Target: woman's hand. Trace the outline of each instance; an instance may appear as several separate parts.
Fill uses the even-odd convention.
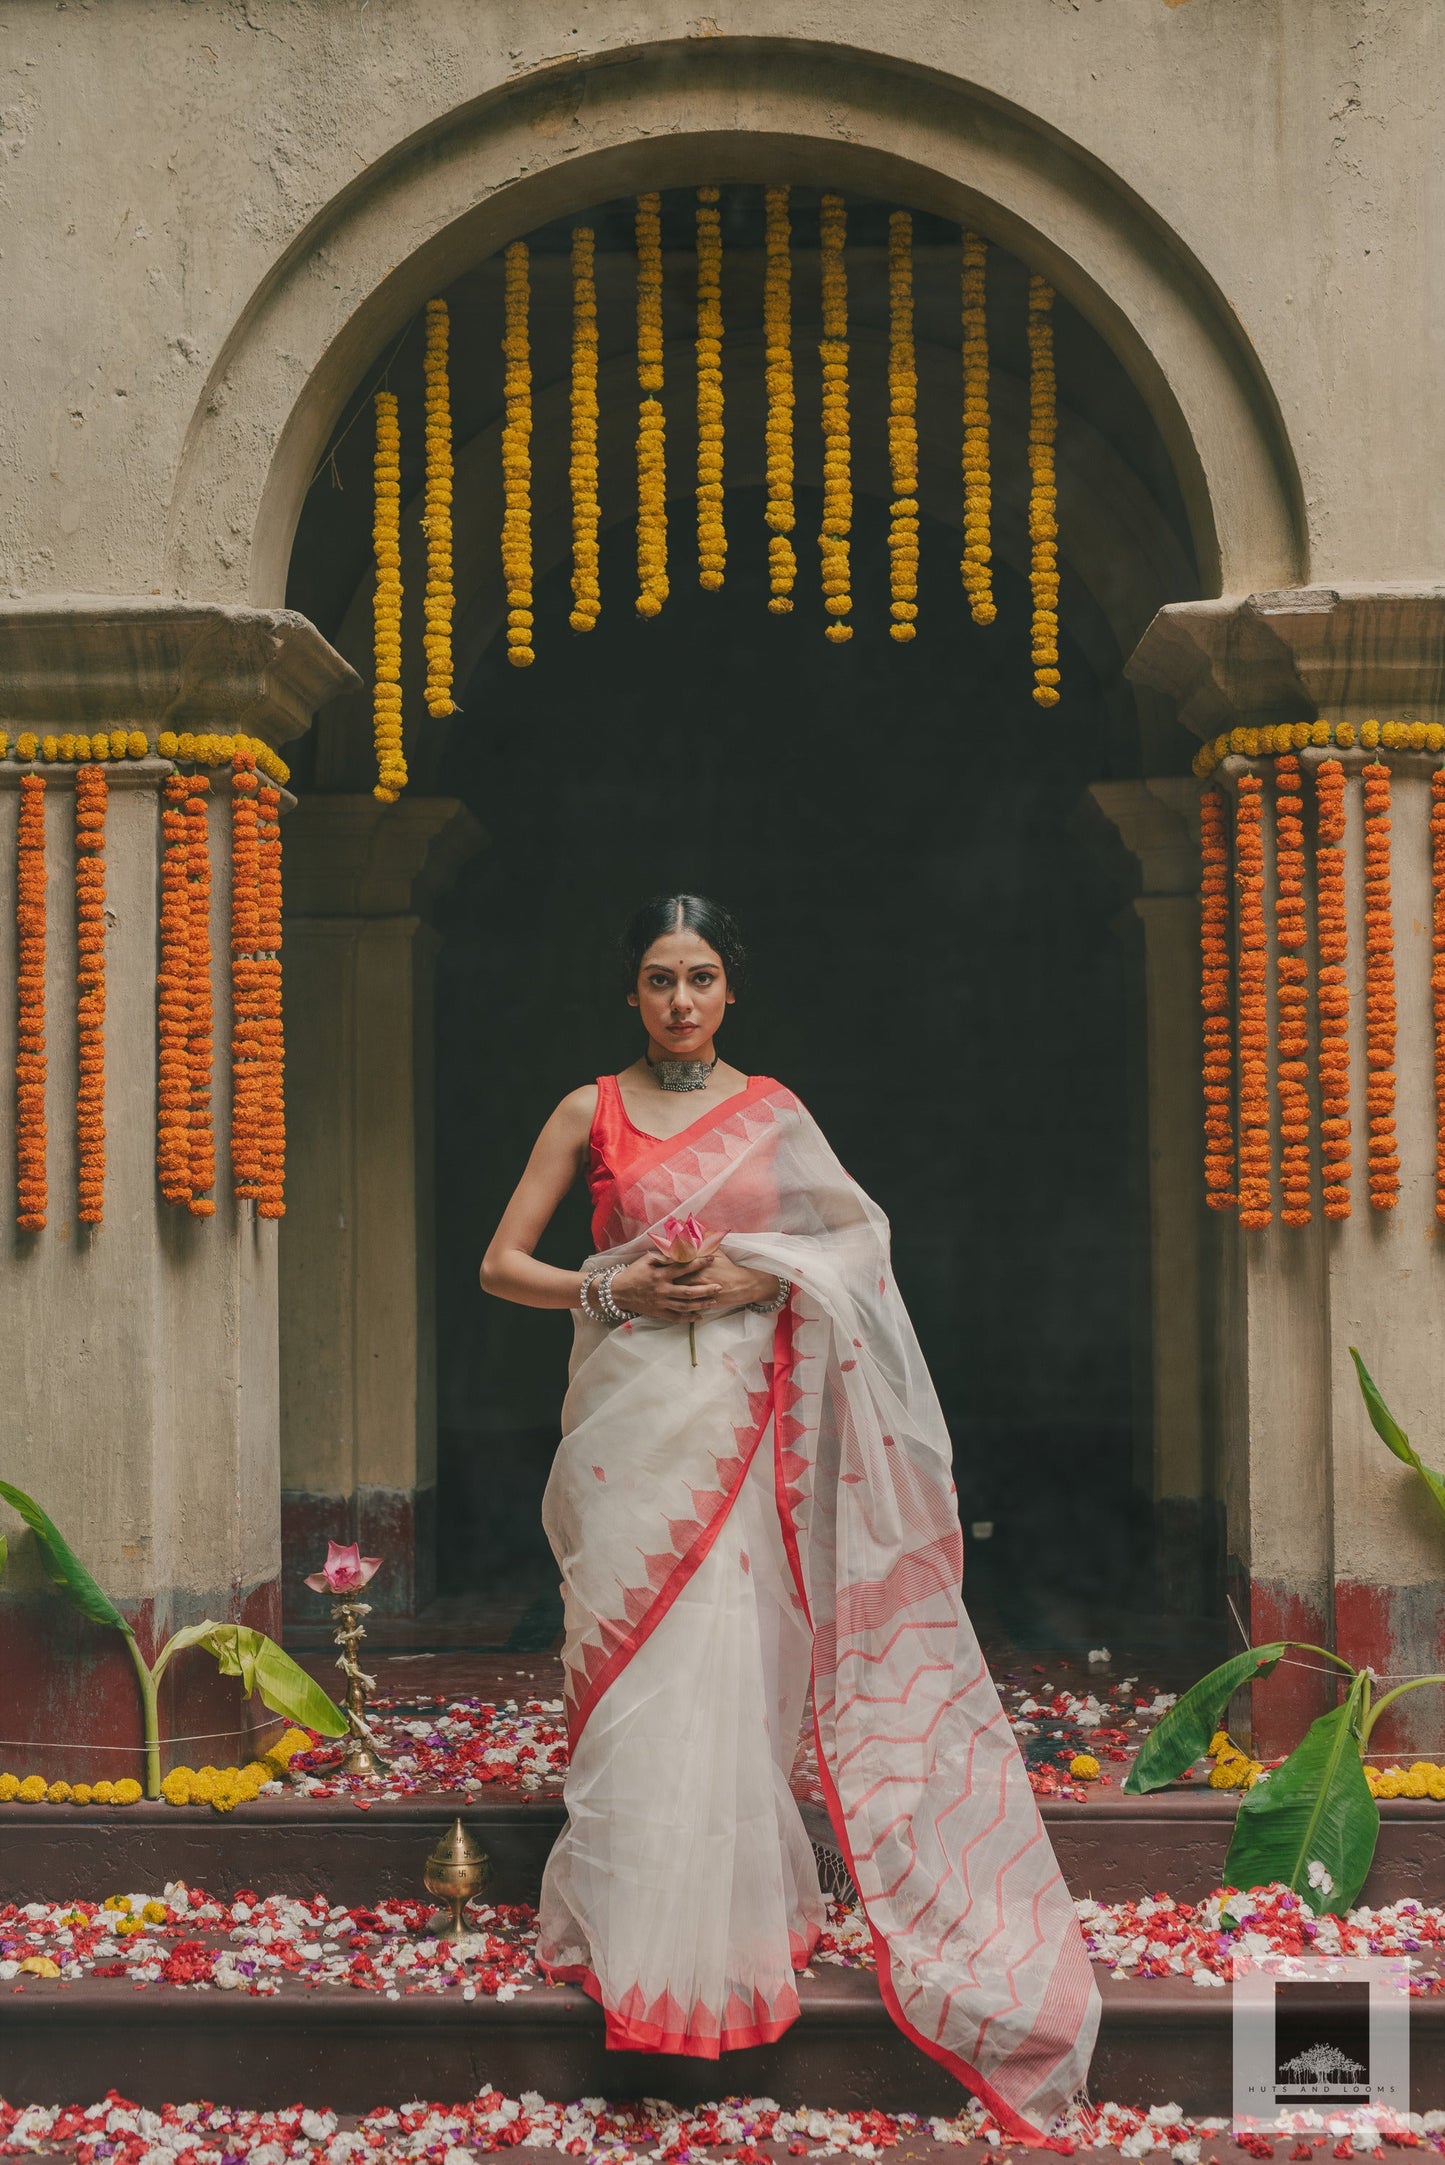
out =
[[[694,1264],[679,1267],[679,1282],[684,1284],[705,1280],[712,1291],[703,1311],[738,1307],[775,1298],[779,1290],[780,1280],[773,1274],[737,1263],[720,1249],[709,1257]]]
[[[611,1284],[612,1299],[629,1314],[666,1320],[694,1320],[717,1304],[717,1265],[727,1265],[727,1259],[719,1254],[682,1267],[658,1253],[642,1256],[618,1272]]]

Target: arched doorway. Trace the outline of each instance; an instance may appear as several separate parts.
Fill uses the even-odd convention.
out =
[[[1130,881],[1084,816],[1090,783],[1188,771],[1190,739],[1121,684],[1122,661],[1158,607],[1201,590],[1185,496],[1146,403],[1098,333],[1064,301],[1057,306],[1066,705],[1045,719],[1027,696],[1025,264],[995,247],[990,264],[997,624],[973,627],[958,583],[958,225],[923,212],[913,220],[923,524],[919,639],[900,649],[886,635],[886,200],[849,198],[856,636],[843,650],[822,641],[812,540],[818,529],[816,191],[794,189],[800,585],[793,616],[768,616],[762,511],[761,189],[724,191],[729,568],[721,595],[694,585],[691,192],[664,195],[673,596],[655,625],[633,615],[632,201],[594,205],[602,343],[603,621],[585,640],[567,633],[566,385],[571,216],[531,232],[537,664],[523,674],[504,665],[497,580],[500,258],[488,257],[445,289],[454,325],[460,718],[413,732],[413,788],[465,804],[490,837],[436,908],[436,1559],[444,1591],[505,1577],[520,1612],[553,1576],[536,1521],[565,1367],[566,1322],[485,1301],[475,1263],[538,1124],[589,1055],[612,1067],[629,1058],[626,1014],[611,979],[610,935],[640,894],[659,884],[721,889],[753,926],[760,968],[731,1056],[787,1077],[892,1217],[900,1274],[955,1435],[969,1549],[970,1599],[1047,1644],[1097,1633],[1100,1614],[1153,1599],[1150,1226],[1142,1034],[1143,956],[1117,923]],[[368,400],[375,370],[340,416],[298,526],[288,599],[349,653],[368,637]],[[369,782],[366,716],[355,701],[324,713],[299,765],[303,785],[359,794]],[[413,327],[390,351],[406,446],[420,444]],[[1195,1577],[1173,1595],[1187,1609],[1214,1594],[1211,1497],[1201,1493]],[[553,1229],[558,1259],[587,1250],[580,1200]],[[404,454],[403,499],[421,479]]]

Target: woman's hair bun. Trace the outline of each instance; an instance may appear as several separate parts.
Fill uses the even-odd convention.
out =
[[[708,897],[690,894],[654,895],[637,911],[626,928],[621,944],[627,971],[627,990],[635,989],[643,957],[656,940],[679,931],[689,931],[703,940],[717,953],[724,966],[730,989],[741,990],[746,975],[747,953],[737,926],[729,911]]]

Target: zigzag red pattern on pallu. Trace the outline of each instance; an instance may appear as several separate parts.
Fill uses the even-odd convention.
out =
[[[791,1367],[778,1358],[784,1335],[775,1327],[773,1359],[759,1363],[763,1387],[747,1392],[748,1420],[734,1431],[737,1454],[714,1460],[717,1488],[708,1491],[692,1490],[695,1518],[666,1521],[672,1550],[642,1557],[648,1583],[623,1590],[623,1618],[599,1620],[596,1636],[582,1639],[571,1653],[564,1688],[568,1706],[569,1743],[574,1751],[594,1707],[656,1628],[706,1558],[727,1519],[767,1428],[792,1399]]]
[[[672,2053],[715,2061],[723,2053],[776,2042],[793,2024],[801,2012],[796,1989],[789,1984],[771,2002],[756,1988],[748,1997],[737,1983],[730,1989],[722,2018],[700,2001],[687,2011],[671,1993],[663,1993],[647,2004],[639,1987],[633,1987],[614,2010],[605,2006],[599,1980],[591,1969],[583,1965],[556,1966],[539,1963],[549,1981],[578,1984],[604,2009],[606,2049]],[[794,1968],[805,1968],[810,1949],[797,1958],[798,1935],[791,1935]]]
[[[673,1214],[711,1181],[722,1175],[796,1100],[793,1093],[780,1085],[758,1096],[742,1092],[734,1108],[725,1100],[715,1121],[690,1143],[683,1144],[679,1138],[659,1138],[657,1151],[646,1157],[619,1186],[607,1221],[604,1247],[616,1246]]]

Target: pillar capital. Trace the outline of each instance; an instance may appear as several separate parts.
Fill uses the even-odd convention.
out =
[[[1231,728],[1318,719],[1445,722],[1445,585],[1309,587],[1169,605],[1156,614],[1125,668],[1130,680],[1173,697],[1182,723],[1204,739]]]
[[[372,918],[412,914],[425,916],[432,901],[446,890],[462,865],[485,845],[485,831],[459,798],[404,795],[395,805],[384,805],[368,794],[325,794],[305,796],[287,822],[287,916],[315,918]]]
[[[47,730],[129,726],[249,734],[277,746],[304,734],[318,705],[360,685],[356,673],[305,617],[296,612],[128,596],[62,595],[0,600],[0,675],[7,728]]]

